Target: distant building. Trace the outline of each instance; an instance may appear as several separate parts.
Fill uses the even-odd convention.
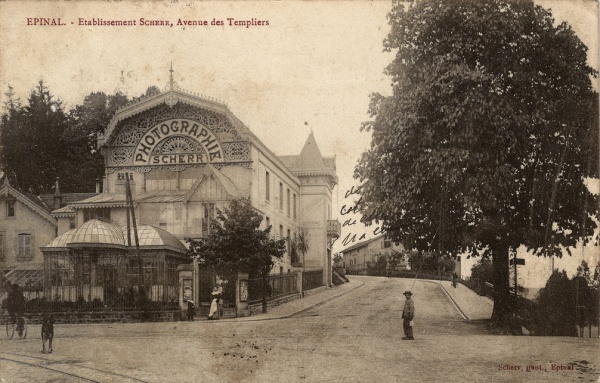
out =
[[[400,252],[404,250],[403,244],[394,243],[389,240],[383,235],[380,235],[371,239],[357,243],[341,251],[343,258],[343,266],[347,273],[352,274],[366,274],[369,265],[374,265],[380,257],[387,257],[393,251]],[[404,258],[396,267],[398,269],[408,269],[408,259]]]

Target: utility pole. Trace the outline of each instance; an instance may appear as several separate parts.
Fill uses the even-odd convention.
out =
[[[515,251],[513,259],[514,271],[514,285],[515,299],[518,295],[517,268],[517,254]]]
[[[576,295],[575,299],[576,303],[575,308],[576,312],[575,313],[576,324],[578,331],[578,337],[583,337],[582,328],[580,327],[579,314],[579,280],[578,276],[575,277],[576,281]]]
[[[141,290],[144,282],[142,262],[140,254],[139,239],[137,231],[137,227],[133,202],[129,179],[129,174],[125,173],[126,180],[125,184],[126,188],[127,222],[128,226],[127,230],[128,238],[128,246],[131,246],[130,231],[129,214],[131,214],[131,219],[133,226],[134,232],[135,246],[135,250],[136,258],[138,262],[138,288]]]

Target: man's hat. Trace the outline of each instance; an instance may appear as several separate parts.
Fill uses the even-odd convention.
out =
[[[402,294],[407,295],[412,295],[412,292],[407,290],[408,291],[406,291]]]

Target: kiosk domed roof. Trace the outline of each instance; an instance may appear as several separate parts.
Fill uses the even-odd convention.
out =
[[[76,244],[82,244],[89,245],[93,244],[125,246],[125,240],[122,232],[119,226],[109,223],[93,219],[86,222],[75,231],[70,242],[71,245]]]
[[[44,247],[49,248],[62,248],[67,247],[68,243],[72,242],[73,235],[74,235],[77,230],[78,229],[72,229],[60,235],[53,240],[47,245]]]
[[[126,248],[128,244],[127,239],[127,228],[97,220],[91,220],[86,222],[79,228],[68,231],[62,234],[49,243],[45,248],[49,250],[53,249],[57,250],[62,248],[71,247],[111,247]],[[141,225],[137,227],[140,248],[167,248],[174,251],[182,253],[187,251],[186,246],[172,234],[162,229],[147,225]],[[131,247],[135,246],[134,232],[133,228],[130,229]]]
[[[140,247],[167,247],[173,250],[184,252],[188,250],[187,249],[184,244],[172,234],[162,229],[153,226],[142,224],[137,229]],[[131,245],[135,246],[134,232],[133,227],[130,231]],[[125,242],[127,245],[127,228],[123,226],[122,231]]]
[[[90,247],[98,246],[105,247],[125,247],[125,241],[121,230],[119,226],[93,219],[86,222],[80,227],[66,232],[57,237],[48,244],[45,248],[59,248],[83,246]]]

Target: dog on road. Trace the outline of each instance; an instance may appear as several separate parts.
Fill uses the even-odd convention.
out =
[[[42,353],[46,353],[46,342],[48,342],[48,353],[53,353],[52,344],[54,333],[54,318],[52,314],[49,315],[44,315],[41,331],[41,335],[42,341],[43,346]]]

